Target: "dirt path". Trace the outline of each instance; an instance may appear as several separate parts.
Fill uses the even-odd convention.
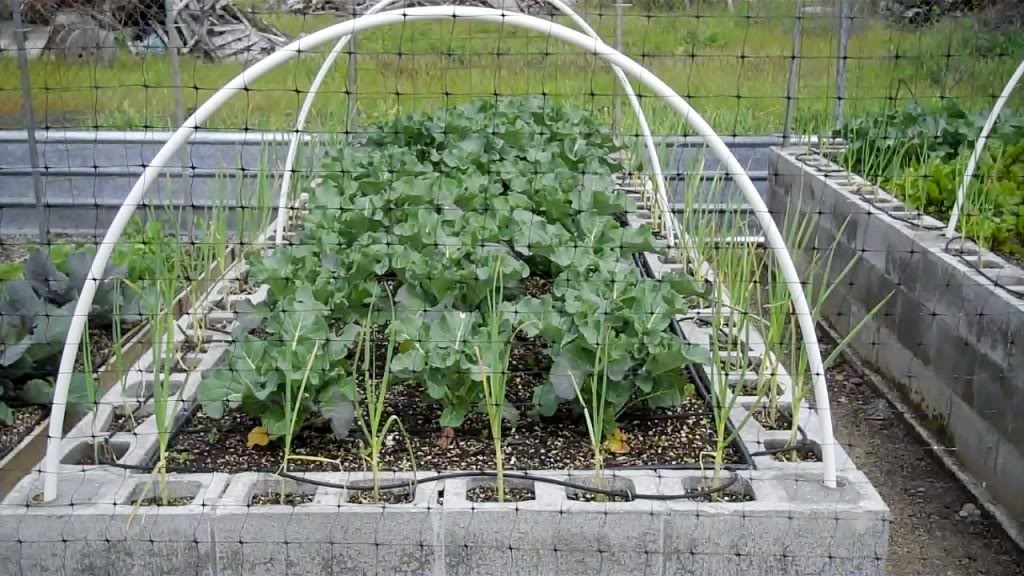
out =
[[[887,575],[892,576],[1024,576],[1024,555],[1006,535],[997,522],[984,512],[970,513],[977,504],[971,495],[922,442],[913,429],[890,404],[878,396],[867,379],[849,364],[840,361],[828,374],[837,437],[858,466],[869,478],[891,510],[892,518]]]

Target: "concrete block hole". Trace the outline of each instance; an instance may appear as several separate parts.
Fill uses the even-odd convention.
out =
[[[466,486],[466,499],[473,503],[498,503],[497,488],[497,480],[488,478],[477,478],[468,480]],[[504,502],[521,502],[536,500],[535,484],[533,481],[518,479],[504,479],[505,497]]]
[[[775,460],[781,462],[789,462],[793,463],[804,462],[821,462],[822,458],[820,444],[812,440],[800,440],[798,436],[799,447],[793,450],[781,451],[770,455]],[[767,451],[774,451],[784,449],[787,445],[789,440],[783,439],[772,439],[764,441],[764,449]]]
[[[266,479],[255,482],[246,499],[246,501],[250,506],[282,505],[296,506],[313,502],[317,489],[315,485],[300,483],[287,479]]]
[[[130,432],[134,431],[135,426],[141,425],[145,420],[154,414],[154,407],[152,403],[148,402],[142,405],[134,404],[124,404],[118,405],[113,409],[111,419],[105,428],[109,431],[122,432]]]
[[[130,443],[126,441],[90,441],[80,442],[67,451],[61,460],[61,464],[68,465],[98,465],[97,456],[102,460],[120,461],[130,449]]]
[[[140,400],[151,398],[154,394],[155,384],[155,378],[148,374],[143,376],[143,381],[134,383],[128,386],[125,391],[125,397]],[[174,397],[182,390],[183,383],[176,380],[170,380],[167,387],[169,397]]]
[[[346,503],[361,505],[383,505],[410,504],[414,502],[416,495],[416,490],[414,486],[390,489],[381,489],[376,496],[372,490],[346,490],[344,497]],[[349,484],[361,488],[372,488],[373,480],[360,480]],[[382,479],[381,484],[394,484],[394,480]]]
[[[750,502],[756,500],[756,495],[752,485],[747,479],[739,477],[732,479],[728,473],[724,473],[718,481],[719,485],[731,481],[727,488],[715,494],[703,496],[691,499],[691,501],[702,502]],[[712,477],[709,475],[704,477],[687,477],[683,479],[683,489],[685,493],[696,493],[708,491],[716,485]]]
[[[125,505],[140,506],[184,506],[193,504],[203,489],[203,484],[199,482],[173,480],[166,482],[162,487],[159,481],[147,481],[138,483],[132,490],[120,503]]]
[[[790,404],[781,402],[774,408],[774,414],[770,413],[767,402],[762,402],[755,404],[747,404],[742,407],[752,413],[752,418],[765,430],[774,431],[790,431],[792,424],[792,408]]]
[[[636,493],[636,489],[632,480],[625,478],[605,476],[599,477],[590,476],[591,477],[574,477],[570,480],[576,484],[608,491]],[[581,502],[628,502],[630,499],[620,496],[609,496],[575,488],[565,487],[566,496],[569,500]]]

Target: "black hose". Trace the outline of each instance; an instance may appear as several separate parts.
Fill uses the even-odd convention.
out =
[[[634,493],[628,490],[609,490],[565,480],[519,473],[503,473],[505,479],[524,480],[554,485],[584,492],[632,501],[639,500],[664,501],[705,498],[726,490],[739,480],[739,475],[733,472],[727,481],[713,488],[680,494],[644,494]],[[409,488],[416,485],[452,479],[467,478],[498,478],[497,472],[474,471],[472,472],[459,472],[441,473],[427,478],[415,478],[405,482],[381,483],[375,488],[382,490]],[[305,478],[286,472],[277,472],[278,476],[295,481],[328,488],[357,491],[372,491],[375,486],[362,484],[358,485],[335,483]]]
[[[504,473],[504,479],[525,480],[554,485],[584,492],[632,501],[639,500],[664,501],[705,498],[724,491],[739,481],[738,470],[749,469],[741,466],[727,466],[722,469],[731,473],[727,481],[713,488],[680,494],[644,494],[634,493],[628,490],[609,490],[565,480],[514,472]],[[465,478],[495,478],[499,475],[495,472],[483,471],[461,471],[455,472],[439,473],[432,476],[388,483],[379,483],[376,488],[380,490],[396,490],[445,480]],[[341,490],[358,491],[369,491],[374,489],[373,485],[346,483],[335,483],[302,476],[279,470],[262,469],[256,472],[272,474],[304,484]],[[132,471],[153,472],[155,467],[120,463],[101,459],[97,464]],[[186,467],[165,467],[163,471],[169,473],[197,473]],[[609,467],[608,470],[643,470],[645,467]],[[658,466],[651,469],[677,469],[670,466]]]
[[[962,250],[952,253],[950,249],[950,246],[954,240],[959,240],[963,241],[965,238],[961,236],[949,238],[945,244],[944,248],[944,252],[955,256],[974,271],[989,281],[995,286],[1001,288],[1015,297],[1020,298],[1024,298],[1024,292],[1007,286],[986,272],[982,267],[973,265],[964,255]],[[979,247],[978,259],[982,257]]]
[[[769,456],[803,450],[814,450],[814,443],[810,442],[804,429],[799,425],[797,429],[801,437],[800,441],[782,446],[777,448],[770,448],[757,451],[751,453],[751,457],[765,456]]]

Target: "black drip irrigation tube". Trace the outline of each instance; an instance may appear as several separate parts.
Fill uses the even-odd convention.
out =
[[[737,483],[741,479],[738,472],[744,468],[725,466],[724,470],[730,472],[729,477],[717,486],[680,494],[645,494],[624,490],[605,489],[572,481],[524,473],[514,472],[502,473],[504,479],[523,480],[558,486],[574,490],[612,498],[619,498],[629,501],[668,501],[706,498],[725,491]],[[308,478],[302,475],[280,470],[262,469],[255,472],[271,474],[300,483],[340,490],[355,491],[390,490],[411,489],[415,486],[453,479],[495,478],[499,476],[496,472],[486,471],[468,471],[446,472],[420,478],[412,478],[407,481],[380,483],[375,487],[364,482],[358,483],[338,483]],[[112,461],[100,460],[100,465],[138,472],[154,472],[155,467],[124,464]],[[166,467],[163,472],[172,473],[195,473],[197,471],[183,467]]]

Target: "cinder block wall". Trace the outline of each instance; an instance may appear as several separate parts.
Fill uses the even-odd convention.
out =
[[[1024,484],[1024,375],[1024,355],[1017,345],[1024,336],[1024,300],[1014,297],[947,250],[947,241],[938,222],[929,219],[931,227],[914,226],[884,214],[856,192],[864,182],[822,164],[815,168],[796,158],[803,149],[773,149],[769,173],[768,206],[779,225],[796,212],[814,212],[816,244],[822,251],[837,243],[831,270],[834,278],[858,254],[859,259],[823,308],[824,319],[843,336],[892,291],[892,299],[862,328],[851,347],[899,387],[906,397],[929,416],[929,420],[949,439],[962,463],[1020,523],[1024,524],[1024,500],[1019,493]],[[993,255],[984,257],[1002,267],[985,270],[1003,285],[1024,285],[1024,271]],[[795,255],[800,268],[805,270],[811,254],[809,250]]]

